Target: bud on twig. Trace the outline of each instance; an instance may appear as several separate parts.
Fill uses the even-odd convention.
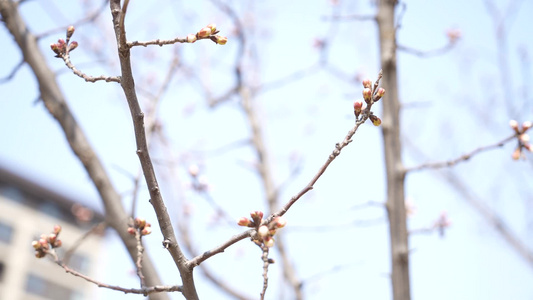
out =
[[[356,117],[357,118],[358,118],[362,110],[362,102],[360,101],[355,101],[354,104],[354,113]]]
[[[228,40],[227,37],[222,36],[218,35],[214,35],[216,36],[211,36],[210,39],[217,44],[221,45],[225,45],[226,44]]]
[[[372,84],[372,81],[371,80],[367,78],[368,79],[364,79],[362,82],[364,88],[371,88]]]
[[[197,34],[198,38],[204,38],[209,37],[212,33],[212,32],[211,28],[207,27],[203,27]]]
[[[362,94],[364,99],[367,104],[370,104],[372,95],[372,92],[370,88],[364,88]]]
[[[376,102],[379,101],[385,93],[385,89],[383,88],[378,88],[378,89],[373,99],[375,103]]]
[[[74,25],[73,27],[72,25],[68,27],[66,33],[66,35],[67,39],[71,39],[70,38],[73,34],[75,30]]]
[[[194,43],[197,39],[196,35],[192,34],[188,34],[186,40],[187,38],[187,43]]]

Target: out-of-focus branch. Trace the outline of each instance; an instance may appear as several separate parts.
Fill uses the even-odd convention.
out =
[[[191,300],[197,300],[198,298],[194,282],[192,269],[188,268],[186,264],[187,260],[182,251],[176,238],[169,214],[163,200],[152,162],[149,153],[144,124],[144,114],[141,109],[136,94],[130,59],[130,48],[127,44],[124,24],[125,12],[121,6],[121,0],[111,0],[110,5],[116,38],[121,70],[121,85],[128,103],[133,121],[137,151],[150,196],[150,202],[154,208],[158,218],[159,226],[165,241],[168,241],[167,248],[179,270],[183,283],[183,294],[186,299]],[[129,1],[125,1],[124,6],[125,10]]]
[[[387,199],[386,203],[389,221],[389,231],[392,275],[393,300],[410,300],[409,249],[405,202],[405,174],[401,154],[402,148],[400,138],[400,105],[398,88],[397,59],[396,53],[397,47],[396,37],[397,25],[395,21],[396,8],[398,4],[397,0],[383,0],[378,3],[377,21],[379,33],[380,56],[381,66],[383,70],[383,87],[387,92],[387,99],[383,101],[383,116],[382,131],[387,183]]]
[[[420,57],[427,58],[427,57],[436,56],[444,54],[452,49],[453,49],[456,44],[455,40],[450,40],[447,44],[442,47],[436,49],[430,50],[421,50],[401,45],[397,45],[397,50],[402,51],[406,53]]]
[[[327,16],[321,17],[325,21],[375,21],[377,16],[373,15],[364,15],[352,14],[350,15],[339,15]]]
[[[136,242],[127,232],[128,223],[128,217],[121,202],[121,198],[114,188],[103,166],[70,110],[60,89],[53,73],[46,64],[46,60],[37,45],[37,40],[27,27],[18,11],[17,4],[10,0],[1,0],[0,5],[0,12],[7,28],[14,38],[23,55],[25,61],[33,71],[39,87],[40,96],[51,115],[57,120],[64,132],[69,145],[84,167],[95,186],[102,200],[105,210],[105,220],[118,234],[127,248],[133,262],[137,257]],[[147,284],[151,286],[160,285],[160,279],[150,259],[146,256],[143,262],[143,270],[148,279]],[[168,299],[167,295],[161,293],[149,297],[153,299]]]
[[[468,160],[475,155],[490,150],[504,146],[508,142],[516,138],[518,136],[514,133],[513,135],[502,140],[496,143],[480,147],[468,153],[462,155],[454,159],[446,161],[430,163],[421,164],[421,165],[409,168],[406,169],[406,172],[417,171],[427,169],[434,169],[454,166],[455,165],[461,162]]]
[[[0,78],[0,84],[8,81],[12,79],[15,75],[21,68],[24,64],[24,60],[21,60],[12,70],[8,75],[2,78]]]

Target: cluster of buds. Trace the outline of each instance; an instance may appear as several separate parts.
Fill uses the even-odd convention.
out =
[[[362,101],[355,101],[353,107],[354,105],[354,114],[358,119],[361,114],[367,107],[372,105],[383,97],[385,93],[385,89],[373,87],[373,83],[370,79],[366,79],[362,81],[363,87],[364,87],[362,92],[363,98],[367,106],[365,108]],[[375,126],[379,126],[381,123],[381,119],[370,112],[368,116],[371,121]]]
[[[62,246],[62,241],[57,238],[62,228],[58,225],[54,225],[53,233],[46,235],[48,234],[42,234],[39,240],[32,241],[32,246],[35,250],[35,255],[37,258],[41,258],[45,256],[50,249],[54,248],[58,248]]]
[[[523,123],[521,128],[516,120],[511,120],[509,124],[516,134],[518,138],[518,145],[512,155],[513,160],[517,160],[524,156],[523,155],[522,151],[524,148],[533,153],[533,146],[530,142],[529,135],[525,132],[532,127],[532,122],[528,121]]]
[[[212,23],[203,28],[195,34],[189,34],[186,39],[188,43],[194,43],[196,40],[201,39],[205,39],[209,38],[210,39],[217,44],[221,45],[225,45],[228,41],[227,37],[217,35],[219,32],[216,28],[215,24]]]
[[[264,244],[268,249],[274,245],[274,236],[278,228],[283,228],[286,224],[286,220],[282,217],[275,217],[270,223],[266,223],[266,220],[263,220],[263,212],[259,211],[253,211],[250,213],[251,219],[245,217],[241,217],[238,221],[238,225],[246,227],[255,228],[256,230],[256,235],[251,238],[253,242],[260,246]]]
[[[133,226],[128,227],[128,233],[132,235],[135,235],[137,231],[139,231],[141,236],[149,235],[152,231],[151,224],[147,222],[144,218],[136,217],[133,222]]]
[[[78,47],[78,43],[75,41],[70,42],[70,38],[71,38],[75,30],[74,26],[70,26],[67,28],[66,35],[66,41],[62,39],[59,39],[57,43],[52,43],[50,46],[52,50],[56,55],[57,56],[54,56],[59,58],[71,51],[72,51]]]

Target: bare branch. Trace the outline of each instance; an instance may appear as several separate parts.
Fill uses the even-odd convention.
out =
[[[430,50],[420,50],[412,48],[398,44],[397,46],[397,50],[402,51],[409,54],[425,58],[444,54],[452,49],[453,49],[456,44],[456,40],[449,40],[449,42],[444,46],[436,49]]]
[[[325,21],[375,21],[377,16],[373,15],[363,15],[353,14],[351,15],[340,15],[324,16],[321,18]]]
[[[263,245],[261,248],[262,250],[263,270],[263,286],[262,291],[260,294],[260,300],[264,300],[265,295],[268,287],[268,268],[270,264],[270,262],[268,256],[269,252],[269,248]]]
[[[0,78],[0,84],[1,84],[8,81],[12,79],[21,68],[24,64],[25,63],[24,60],[21,60],[12,70],[6,77]]]
[[[82,78],[87,82],[91,82],[93,83],[97,81],[115,82],[120,83],[120,77],[116,76],[107,76],[101,75],[97,77],[90,76],[82,72],[75,67],[72,63],[70,59],[69,51],[67,49],[67,52],[63,55],[61,55],[61,57],[64,61],[67,67],[72,70],[74,74]]]
[[[426,163],[421,165],[405,169],[406,172],[417,171],[425,169],[434,169],[453,166],[461,162],[468,160],[475,155],[490,150],[501,147],[518,136],[514,134],[496,143],[480,147],[468,153],[462,155],[454,159],[446,161],[430,163]]]

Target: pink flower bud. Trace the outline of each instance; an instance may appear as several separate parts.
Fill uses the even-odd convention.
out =
[[[285,218],[281,217],[277,217],[274,219],[275,225],[274,223],[276,229],[277,228],[282,228],[286,226],[287,222]]]
[[[269,230],[267,226],[263,225],[261,226],[260,226],[258,230],[258,234],[261,238],[265,238],[268,234]]]
[[[378,89],[375,95],[374,96],[374,101],[376,102],[380,100],[385,93],[385,89],[381,88],[378,88]]]
[[[528,144],[530,143],[524,145],[524,146],[528,151],[533,152],[533,144]]]
[[[186,40],[187,38],[187,43],[194,43],[197,39],[196,35],[192,34],[188,34]]]
[[[228,38],[223,36],[215,35],[216,40],[215,43],[217,43],[219,45],[225,45],[227,43],[228,39]]]
[[[143,236],[151,234],[152,230],[152,228],[150,227],[145,227],[143,230],[142,228],[141,235],[143,235]]]
[[[57,240],[51,245],[55,248],[58,248],[62,246],[62,241],[58,239],[59,240]]]
[[[364,79],[362,82],[364,88],[371,88],[372,84],[372,81],[371,80],[367,78],[368,79]]]
[[[238,219],[238,225],[241,226],[248,226],[251,222],[248,218],[244,217],[242,217]]]
[[[370,88],[364,88],[362,93],[363,95],[363,97],[366,103],[369,104],[371,100],[372,94],[372,92]]]
[[[212,29],[211,30],[211,34],[215,34],[216,30],[217,32],[216,27],[217,26],[213,23],[209,24],[205,27]]]
[[[532,122],[528,121],[524,122],[523,122],[522,126],[522,130],[525,132],[527,130],[532,127]]]
[[[78,42],[74,41],[73,41],[69,44],[68,49],[69,52],[75,50],[78,46]]]
[[[62,228],[60,225],[55,225],[53,231],[57,236],[60,232],[61,232]]]
[[[32,247],[36,250],[41,248],[41,244],[37,241],[33,240],[35,241],[32,241]]]
[[[61,52],[60,51],[59,45],[55,43],[51,43],[53,44],[50,44],[50,46],[54,53],[57,53],[55,54],[60,55]]]
[[[362,110],[362,105],[363,105],[361,101],[355,101],[353,107],[354,105],[354,113],[356,117],[357,118],[358,118]]]
[[[212,33],[212,32],[211,28],[207,27],[203,27],[197,34],[198,38],[204,38],[209,37]]]
[[[250,214],[253,219],[258,218],[260,221],[263,217],[263,212],[261,211],[252,211]]]
[[[526,143],[530,141],[530,138],[528,134],[523,133],[523,135],[522,133],[519,137],[520,141],[523,141],[521,142]]]
[[[74,25],[73,27],[72,25],[68,27],[66,33],[66,35],[67,39],[71,37],[73,34],[75,30]]]
[[[271,248],[273,245],[274,247],[274,239],[272,237],[268,236],[267,237],[264,241],[264,243],[266,247]]]
[[[516,131],[518,131],[518,122],[515,120],[510,120],[509,123],[510,127]]]
[[[127,232],[131,235],[135,235],[136,231],[133,227],[128,227]]]
[[[146,220],[144,218],[136,217],[134,221],[134,226],[137,228],[141,228],[141,229],[145,227],[146,225]]]
[[[47,240],[50,244],[54,244],[57,238],[58,237],[54,234],[50,234],[47,239]]]

